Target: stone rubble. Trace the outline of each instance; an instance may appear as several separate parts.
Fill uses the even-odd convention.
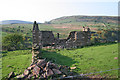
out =
[[[32,79],[30,78],[39,79],[46,79],[50,76],[54,76],[53,78],[56,78],[54,77],[58,75],[62,77],[64,77],[71,74],[70,69],[70,67],[64,66],[59,65],[61,66],[59,66],[53,63],[48,61],[48,62],[44,59],[39,59],[35,62],[37,63],[31,64],[31,66],[30,66],[25,70],[23,74],[15,76],[17,77],[15,78],[22,79]]]

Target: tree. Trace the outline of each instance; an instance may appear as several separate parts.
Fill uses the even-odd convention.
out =
[[[3,46],[2,44],[3,49],[10,51],[11,50],[15,50],[22,49],[24,47],[23,44],[23,36],[21,34],[17,34],[15,33],[13,34],[9,34],[4,37],[2,41]]]
[[[97,20],[93,21],[96,23],[97,23]]]
[[[20,26],[17,27],[20,28]]]

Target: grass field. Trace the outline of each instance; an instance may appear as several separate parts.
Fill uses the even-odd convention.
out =
[[[78,73],[80,74],[84,73],[83,74],[92,72],[103,71],[111,69],[115,69],[118,68],[118,59],[114,59],[114,57],[118,57],[118,44],[106,44],[108,45],[91,46],[77,49],[65,50],[67,49],[62,50],[58,50],[52,49],[42,50],[42,57],[53,62],[57,64],[64,65],[72,67],[78,67],[74,70],[73,71]],[[8,76],[8,74],[12,71],[13,71],[17,74],[21,74],[25,69],[26,68],[30,65],[32,56],[31,51],[32,50],[19,50],[15,51],[3,52],[2,56],[2,75],[3,77]],[[94,74],[95,75],[108,76],[106,77],[113,78],[117,78],[118,76],[118,70],[116,70],[112,71],[106,72]],[[91,76],[93,76],[92,74]]]

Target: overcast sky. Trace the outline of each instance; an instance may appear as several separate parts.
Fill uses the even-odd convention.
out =
[[[1,16],[0,21],[3,20],[18,20],[33,21],[42,22],[47,21],[64,16],[80,15],[84,15],[101,16],[117,16],[118,14],[118,1],[120,0],[0,0],[0,7],[1,13],[0,11]]]

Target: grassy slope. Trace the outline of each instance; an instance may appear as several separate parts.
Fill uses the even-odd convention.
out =
[[[48,60],[50,60],[55,63],[62,65],[66,65],[72,67],[76,66],[78,68],[74,70],[74,71],[81,74],[82,73],[88,73],[92,72],[101,71],[112,69],[118,68],[118,60],[115,60],[114,57],[118,57],[118,48],[117,44],[113,44],[109,45],[95,46],[71,50],[42,50],[43,54],[42,56]],[[22,73],[25,69],[26,68],[30,65],[31,59],[32,54],[31,54],[30,50],[17,50],[19,51],[15,51],[5,52],[3,54],[2,60],[3,65],[2,68],[3,66],[2,72],[3,70],[3,77],[7,76],[11,71],[15,71],[18,74]],[[114,70],[116,71],[105,72],[100,74],[101,75],[109,75],[109,77],[117,77],[118,75],[118,70]],[[12,67],[7,67],[10,66]],[[95,75],[97,75],[96,73]]]
[[[51,24],[39,24],[39,28],[41,31],[47,30],[47,31],[53,31],[54,34],[55,34],[55,37],[56,37],[56,33],[59,33],[62,34],[62,35],[60,35],[60,38],[65,38],[65,37],[68,37],[68,34],[71,30],[68,29],[62,29],[62,28],[61,29],[55,28]],[[8,25],[4,25],[2,26],[3,28],[6,29],[6,28],[10,30],[12,30],[14,27],[16,30],[19,29],[18,26],[22,26],[20,27],[20,30],[23,30],[23,33],[22,33],[23,35],[27,33],[30,33],[29,35],[26,35],[31,37],[32,36],[32,33],[31,33],[30,28],[32,30],[33,27],[33,24],[12,24],[11,26],[9,23]],[[7,33],[9,33],[9,34],[13,32],[5,32],[5,31],[2,31],[2,37],[4,37]],[[65,34],[63,35],[63,33]],[[64,37],[64,36],[66,36]],[[24,28],[23,28],[24,27]],[[18,32],[17,32],[18,33]]]
[[[116,44],[112,45],[110,45],[98,46],[88,47],[80,49],[70,50],[62,50],[57,52],[58,54],[51,55],[52,53],[43,54],[46,56],[44,57],[49,57],[51,59],[52,57],[52,60],[56,60],[56,63],[69,66],[74,66],[72,67],[76,66],[77,68],[78,69],[74,70],[75,72],[80,73],[88,73],[92,72],[101,71],[112,69],[118,68],[118,60],[115,60],[114,57],[118,57],[118,45]],[[110,77],[110,75],[115,76],[119,76],[117,75],[118,73],[117,69],[116,71],[106,72],[105,72],[100,75],[108,74]]]
[[[25,69],[26,68],[30,65],[31,57],[32,56],[30,50],[20,50],[16,51],[12,51],[6,52],[3,53],[2,62],[2,69],[3,67],[2,72],[3,76],[2,74],[3,78],[4,76],[8,76],[6,75],[12,71],[15,71],[16,74],[18,74],[22,73]]]
[[[48,22],[53,23],[58,23],[56,24],[64,23],[68,23],[81,22],[93,22],[102,23],[100,22],[105,23],[117,23],[117,16],[83,16],[77,15],[79,16],[65,16],[51,20],[51,21]]]

